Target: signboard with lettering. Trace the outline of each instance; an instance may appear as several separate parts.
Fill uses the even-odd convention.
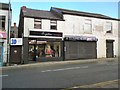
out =
[[[13,45],[23,45],[23,41],[22,38],[11,38],[11,40],[10,44]]]
[[[42,31],[30,31],[30,35],[37,36],[47,36],[58,37],[62,37],[63,35],[63,33],[59,32],[54,32]]]
[[[98,39],[96,37],[90,36],[65,36],[64,40],[69,41],[97,41]]]

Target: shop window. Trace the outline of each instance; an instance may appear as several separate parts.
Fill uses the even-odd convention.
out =
[[[41,41],[36,41],[33,40],[29,41],[29,59],[30,57],[32,61],[34,57],[35,54],[37,58],[48,57],[61,57],[61,49],[60,42],[55,42]]]
[[[0,30],[1,28],[4,32],[5,28],[5,16],[0,16]]]
[[[106,22],[106,33],[112,33],[112,23],[110,22]]]
[[[90,34],[88,33],[92,33],[92,21],[88,19],[86,19],[84,25],[84,32]]]
[[[57,21],[55,20],[51,20],[50,23],[50,29],[57,30]]]
[[[42,20],[40,19],[34,19],[34,28],[37,29],[42,29]]]

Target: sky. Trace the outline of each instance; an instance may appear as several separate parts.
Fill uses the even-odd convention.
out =
[[[55,7],[67,9],[81,11],[85,12],[96,13],[106,15],[114,18],[118,18],[118,3],[116,2],[11,2],[12,12],[12,26],[14,22],[16,22],[18,26],[19,20],[20,8],[23,6],[25,6],[29,8],[43,10],[50,10],[51,7]]]

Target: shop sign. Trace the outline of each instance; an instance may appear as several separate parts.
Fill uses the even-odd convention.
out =
[[[11,45],[23,45],[23,41],[22,38],[11,38]]]
[[[53,32],[41,31],[30,31],[30,35],[39,36],[49,36],[58,37],[62,37],[63,35],[63,33],[59,32]]]
[[[7,33],[5,32],[0,32],[0,38],[2,38],[6,39],[7,35]]]
[[[71,41],[96,41],[99,40],[95,37],[91,37],[93,36],[90,37],[86,36],[65,36],[64,40]]]

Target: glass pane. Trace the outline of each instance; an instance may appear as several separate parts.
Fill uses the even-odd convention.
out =
[[[112,23],[111,22],[107,22],[106,25],[106,31],[111,31],[112,29]]]
[[[41,29],[41,24],[34,24],[34,28],[39,29]]]
[[[41,21],[41,19],[36,19],[33,21]]]
[[[4,30],[5,28],[5,16],[0,16],[0,29]]]
[[[38,41],[35,43],[34,44],[34,40],[30,40],[29,45],[29,60],[34,60],[34,57],[38,58],[47,57],[61,57],[61,46],[60,42],[56,42],[42,41]]]
[[[57,21],[55,20],[51,20],[51,23],[55,23],[56,25]]]
[[[55,29],[56,31],[57,27],[58,26],[51,26],[51,29]]]
[[[60,42],[47,42],[47,41],[43,41],[37,45],[36,49],[37,49],[37,55],[38,57],[60,57],[61,55],[60,55],[61,50],[60,50]],[[43,42],[43,43],[42,42]]]

